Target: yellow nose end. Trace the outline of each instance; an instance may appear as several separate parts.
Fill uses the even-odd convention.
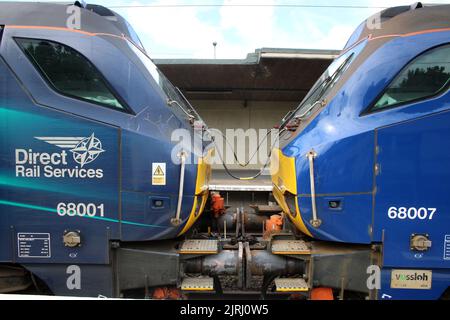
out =
[[[283,211],[290,219],[299,230],[307,235],[312,237],[312,235],[307,228],[302,219],[298,204],[297,189],[297,180],[295,162],[295,158],[285,156],[280,149],[276,149],[272,150],[270,169],[273,188],[273,195]]]
[[[209,184],[211,176],[211,161],[214,154],[214,149],[210,149],[205,156],[198,159],[196,185],[193,205],[188,219],[183,229],[178,235],[179,236],[183,234],[188,231],[201,215],[204,210],[207,199],[208,198]]]

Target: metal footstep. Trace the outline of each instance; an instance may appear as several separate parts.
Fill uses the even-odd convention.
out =
[[[181,245],[179,250],[179,254],[217,254],[218,252],[218,240],[185,240]]]
[[[307,244],[302,240],[274,240],[271,247],[273,255],[274,254],[280,254],[301,255],[306,255],[311,253],[311,251]]]
[[[303,278],[277,278],[274,280],[276,288],[276,292],[305,292],[309,290],[308,284],[306,282]]]
[[[213,291],[214,289],[214,279],[211,277],[190,277],[188,278],[183,278],[181,286],[181,290],[186,291]]]

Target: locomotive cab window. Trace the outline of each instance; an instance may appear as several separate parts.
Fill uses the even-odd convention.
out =
[[[376,111],[424,99],[434,96],[448,89],[450,81],[450,45],[445,46],[433,49],[421,55],[410,63],[392,82],[372,108],[372,111]]]
[[[82,55],[73,49],[65,45],[47,40],[16,38],[16,41],[30,60],[37,68],[46,81],[62,94],[68,96],[122,111],[126,110],[123,103],[119,100],[107,82],[95,66]]]

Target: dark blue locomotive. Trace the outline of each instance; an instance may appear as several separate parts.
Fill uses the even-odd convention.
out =
[[[205,162],[203,150],[189,150],[190,142],[173,141],[173,131],[182,130],[194,136],[201,120],[182,95],[153,64],[131,26],[119,15],[103,7],[91,5],[87,7],[39,3],[0,3],[0,129],[1,133],[0,198],[0,262],[22,265],[46,283],[51,283],[55,293],[65,294],[66,284],[48,280],[66,276],[67,265],[85,266],[82,270],[87,280],[76,295],[113,295],[113,273],[111,247],[114,243],[171,239],[185,233],[200,215],[205,205],[210,168]],[[164,271],[164,262],[159,268]]]
[[[312,238],[328,241],[380,246],[379,264],[382,268],[382,284],[378,291],[378,298],[438,298],[450,286],[450,202],[447,195],[450,189],[450,92],[450,5],[423,6],[419,3],[411,7],[397,7],[388,9],[362,23],[353,34],[342,52],[318,81],[298,108],[286,117],[282,128],[290,128],[281,134],[282,148],[274,153],[273,170],[274,194],[286,213],[299,230]]]

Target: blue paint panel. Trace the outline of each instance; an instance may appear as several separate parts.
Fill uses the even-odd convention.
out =
[[[80,288],[73,287],[74,282],[70,278],[73,273],[72,269],[67,269],[73,264],[60,265],[56,264],[50,265],[26,264],[23,266],[48,285],[53,294],[60,296],[93,297],[97,297],[101,296],[108,297],[114,297],[113,280],[113,271],[110,265],[77,265],[80,269]],[[67,283],[72,284],[71,289],[69,289]]]
[[[333,109],[342,102],[344,98],[340,97],[333,103],[322,114],[312,121],[310,125],[283,150],[287,156],[296,156],[297,191],[302,200],[300,204],[300,209],[304,222],[312,234],[318,238],[324,240],[357,243],[370,243],[372,238],[370,231],[372,222],[372,200],[374,161],[375,137],[373,131],[360,131],[358,126],[348,126],[348,118]],[[317,200],[318,216],[323,222],[319,228],[312,227],[309,222],[312,218],[311,201],[304,201],[311,195],[310,172],[309,162],[306,153],[313,149],[317,155],[314,160],[314,177]],[[325,197],[337,197],[342,199],[343,207],[340,213],[328,210],[328,203],[320,203]]]
[[[184,213],[182,218],[183,222],[180,227],[172,227],[170,219],[175,217],[176,213],[177,202],[178,196],[157,196],[152,194],[136,192],[122,192],[122,203],[124,215],[123,219],[129,221],[133,221],[137,224],[130,224],[122,223],[122,234],[121,239],[124,241],[130,241],[149,240],[173,238],[177,236],[188,217],[193,205],[193,197],[185,196],[183,199],[182,212]],[[163,201],[163,207],[154,208],[153,203],[154,198]]]
[[[318,228],[313,228],[309,221],[312,219],[311,202],[311,197],[299,197],[299,207],[304,222],[315,238],[330,241],[357,243],[370,243],[371,239],[370,230],[371,222],[371,212],[366,209],[371,207],[372,199],[372,195],[353,195],[349,196],[320,196],[316,198],[317,212],[318,218],[322,220],[322,225]],[[333,209],[329,208],[329,201],[341,200],[342,209]]]
[[[122,240],[129,241],[172,238],[177,236],[183,226],[175,227],[171,225],[170,220],[175,217],[176,212],[180,178],[180,164],[172,162],[172,150],[175,146],[172,142],[164,140],[157,140],[151,137],[123,130],[122,147],[123,160],[122,165],[122,190],[122,219],[126,220],[135,221],[146,224],[157,225],[153,228],[139,228],[129,225],[122,224]],[[182,221],[186,221],[192,209],[197,173],[197,164],[192,161],[186,164],[182,206],[181,215]],[[152,185],[152,163],[166,163],[166,185]],[[149,197],[166,198],[163,208],[153,209]],[[142,120],[142,126],[146,126],[146,121]]]
[[[310,146],[318,154],[314,161],[315,185],[317,194],[333,194],[371,192],[373,183],[373,162],[374,136],[372,132],[362,134],[348,137],[336,140],[324,139],[325,143]],[[298,181],[298,194],[310,194],[311,190],[309,172],[309,163],[306,154],[302,157],[297,157],[296,162]],[[355,152],[352,150],[361,150],[361,152]]]
[[[389,266],[416,267],[450,268],[450,260],[444,259],[446,235],[450,234],[450,204],[448,200],[448,190],[450,190],[450,112],[444,112],[420,119],[380,129],[378,133],[378,142],[380,149],[378,160],[382,171],[376,178],[377,188],[375,207],[375,229],[379,235],[384,229],[384,265]],[[436,208],[436,212],[430,221],[429,215],[424,219],[419,219],[412,209],[410,216],[417,218],[393,219],[389,218],[388,211],[390,207],[425,208],[431,214],[430,208]],[[428,234],[433,246],[427,251],[422,253],[410,250],[409,245],[411,234]]]
[[[2,61],[0,67],[0,86],[2,90],[0,109],[1,153],[2,164],[0,170],[0,224],[2,228],[1,237],[5,242],[0,253],[0,261],[32,262],[37,263],[105,263],[109,262],[108,239],[119,237],[119,209],[118,205],[119,193],[118,173],[119,165],[119,132],[117,128],[102,123],[91,121],[69,114],[48,108],[34,105],[24,93]],[[51,256],[47,258],[33,258],[19,257],[17,237],[21,233],[50,233]],[[94,160],[88,163],[74,157],[73,146],[66,148],[60,146],[66,141],[56,142],[51,137],[67,139],[75,138],[77,146],[83,139],[93,136],[101,142],[101,151]],[[97,208],[95,218],[71,216],[59,216],[56,209],[59,203],[92,204],[96,206],[103,204],[103,218]],[[76,249],[69,249],[63,245],[62,236],[66,230],[81,230],[82,246]],[[16,160],[24,160],[25,154],[36,155],[36,164],[24,163],[16,163]],[[38,153],[53,156],[55,161],[51,164],[48,158],[39,158]],[[85,175],[85,177],[70,177],[71,172]],[[28,174],[23,175],[21,170],[22,166]],[[55,176],[61,174],[65,169],[65,176]]]
[[[122,185],[124,190],[139,192],[148,192],[153,194],[178,196],[180,169],[180,164],[172,162],[172,150],[175,144],[168,140],[158,140],[150,136],[127,131],[123,131],[122,138],[122,149],[123,159],[122,163],[123,179]],[[152,163],[166,163],[166,185],[152,185]],[[195,181],[197,172],[197,165],[194,163],[187,163],[186,167],[185,176],[185,181]],[[195,183],[186,183],[184,188],[185,194],[194,195],[195,191]]]

